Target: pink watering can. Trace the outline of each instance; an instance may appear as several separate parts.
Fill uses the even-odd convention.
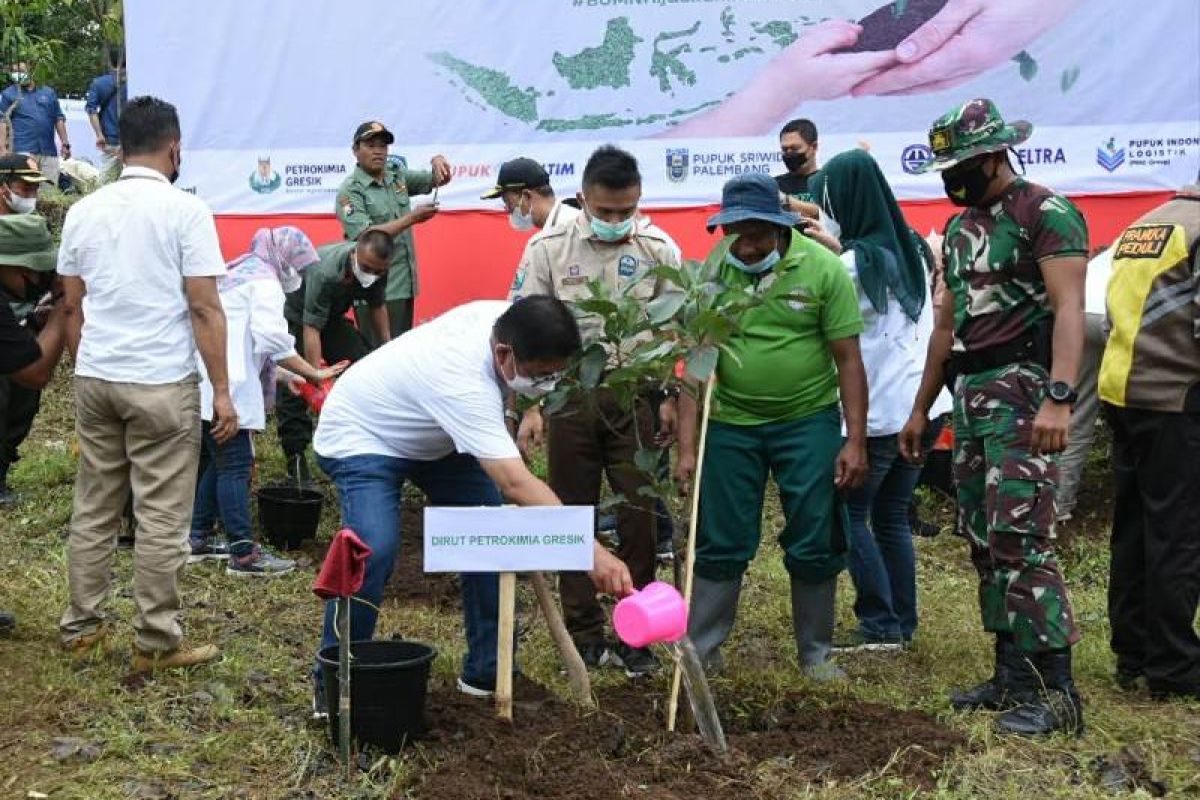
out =
[[[677,642],[686,634],[688,615],[686,603],[680,593],[671,584],[655,581],[618,602],[614,610],[612,619],[614,628],[619,638],[631,647],[642,648],[652,644]]]

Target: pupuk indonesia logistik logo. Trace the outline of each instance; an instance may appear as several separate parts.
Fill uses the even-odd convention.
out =
[[[260,157],[258,159],[257,169],[249,176],[249,185],[252,191],[261,194],[265,194],[273,192],[281,186],[282,181],[279,173],[272,170],[270,156]]]
[[[1116,145],[1115,137],[1110,137],[1106,144],[1097,150],[1097,163],[1108,172],[1113,172],[1125,163],[1126,152],[1124,148],[1118,148]]]
[[[672,182],[681,182],[687,179],[690,159],[689,150],[686,148],[673,148],[666,151],[666,171],[668,179]]]

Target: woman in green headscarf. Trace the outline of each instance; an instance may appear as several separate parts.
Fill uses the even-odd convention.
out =
[[[896,650],[912,639],[917,623],[915,560],[908,509],[921,469],[899,456],[897,436],[908,416],[921,379],[928,339],[934,328],[928,270],[933,258],[922,239],[909,228],[877,163],[867,152],[857,149],[836,155],[810,181],[809,188],[821,207],[827,228],[842,241],[842,259],[856,284],[865,327],[859,341],[868,381],[869,405],[867,426],[869,469],[868,480],[846,498],[852,528],[848,566],[856,590],[855,612],[859,628],[842,641],[835,641],[834,650]],[[951,407],[944,392],[930,413],[935,419]],[[930,438],[938,435],[931,425]]]

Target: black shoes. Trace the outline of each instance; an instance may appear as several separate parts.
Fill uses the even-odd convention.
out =
[[[1012,639],[1011,634],[997,634],[994,647],[995,664],[993,677],[986,681],[973,687],[953,693],[950,698],[951,706],[957,711],[988,710],[1006,710],[1013,707],[1013,702],[1009,694],[1012,673],[1017,661],[1024,659]]]
[[[1038,736],[1061,732],[1079,735],[1084,729],[1082,701],[1073,683],[1071,648],[1063,648],[1029,655],[1023,660],[1024,666],[1012,675],[1012,694],[1019,704],[996,720],[997,732],[1029,736]]]

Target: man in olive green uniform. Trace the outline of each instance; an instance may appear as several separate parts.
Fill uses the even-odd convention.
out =
[[[437,212],[437,202],[411,207],[410,195],[428,194],[451,180],[451,166],[441,155],[433,157],[430,171],[415,171],[389,157],[388,148],[396,138],[380,121],[362,123],[356,130],[352,149],[357,161],[356,169],[339,187],[336,200],[336,212],[346,239],[354,239],[368,227],[379,228],[395,239],[395,248],[386,288],[386,298],[392,339],[412,328],[413,306],[418,286],[416,255],[412,227],[431,219]],[[374,334],[361,304],[357,304],[356,312],[360,329],[366,333],[373,347],[382,343]]]
[[[389,322],[385,300],[386,279],[394,254],[394,239],[377,229],[367,229],[356,240],[318,247],[320,261],[304,270],[301,286],[286,296],[284,312],[298,352],[318,369],[322,360],[330,364],[346,360],[354,362],[368,354],[372,348],[365,337],[365,330],[355,328],[345,317],[354,303],[362,303],[368,310],[368,329],[385,342],[389,339]],[[277,427],[287,466],[289,483],[312,483],[306,453],[312,439],[313,426],[304,401],[289,391],[280,389],[277,396]]]

